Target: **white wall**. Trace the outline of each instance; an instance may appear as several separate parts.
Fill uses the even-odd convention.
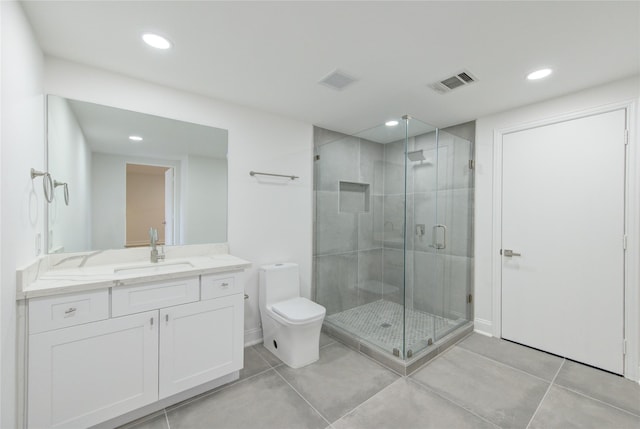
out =
[[[189,155],[186,160],[186,187],[183,196],[185,202],[184,207],[183,220],[184,228],[183,243],[196,244],[216,242],[225,242],[227,235],[227,163],[225,159],[220,159]]]
[[[91,250],[91,226],[90,222],[91,204],[91,151],[72,111],[67,101],[58,97],[50,97],[48,101],[47,114],[48,168],[53,178],[60,182],[67,183],[69,191],[69,205],[64,204],[64,191],[62,186],[55,189],[54,200],[49,206],[49,251],[60,249],[65,252],[75,252]]]
[[[246,342],[259,338],[258,283],[258,269],[259,265],[281,261],[291,261],[300,264],[301,285],[303,296],[310,296],[312,235],[312,125],[201,96],[180,91],[54,58],[46,58],[45,63],[45,92],[86,101],[227,129],[229,133],[228,166],[228,239],[232,253],[253,263],[246,276],[245,291],[250,297],[246,304],[245,322]],[[249,170],[298,175],[301,179],[280,181],[249,177]]]
[[[36,236],[45,232],[44,217],[45,204],[42,187],[42,178],[30,179],[30,168],[44,170],[44,104],[42,90],[43,56],[19,4],[14,1],[1,1],[0,5],[1,25],[1,73],[0,78],[1,106],[0,175],[1,238],[0,286],[0,428],[16,427],[16,282],[16,269],[34,260],[36,256],[35,246]]]
[[[632,101],[638,102],[640,93],[640,78],[636,76],[547,101],[478,119],[476,123],[476,166],[475,189],[475,267],[474,271],[475,283],[475,329],[484,333],[499,336],[495,320],[498,309],[493,308],[493,283],[500,281],[492,276],[495,258],[499,257],[495,251],[498,246],[493,244],[494,154],[494,131],[523,125],[537,121],[617,103]],[[630,125],[631,135],[630,157],[629,161],[632,187],[636,191],[630,193],[630,206],[634,218],[628,220],[630,239],[631,244],[628,251],[636,252],[640,241],[640,230],[638,226],[639,200],[637,191],[640,190],[637,165],[640,160],[638,156],[638,109],[636,109]],[[627,332],[635,332],[633,339],[636,348],[640,351],[640,339],[635,340],[639,335],[637,310],[640,306],[640,299],[636,291],[635,296],[627,296],[626,299],[631,299],[638,304],[633,306],[636,310],[635,314],[628,315]],[[636,261],[627,267],[630,280],[638,280],[639,263]],[[632,286],[637,290],[637,285]]]

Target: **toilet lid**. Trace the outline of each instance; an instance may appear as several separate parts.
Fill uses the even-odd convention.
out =
[[[272,310],[279,315],[293,322],[302,322],[324,316],[325,312],[325,308],[324,307],[305,298],[298,297],[277,303],[272,306]]]

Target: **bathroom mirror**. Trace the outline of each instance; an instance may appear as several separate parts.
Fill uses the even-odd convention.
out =
[[[48,169],[54,181],[54,200],[48,206],[48,225],[47,248],[49,253],[61,253],[149,246],[149,228],[157,228],[160,244],[173,245],[227,242],[227,130],[174,120],[106,106],[49,95],[47,99],[47,147]]]

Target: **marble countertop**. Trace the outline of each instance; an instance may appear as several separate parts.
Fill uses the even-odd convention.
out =
[[[165,260],[154,263],[150,262],[147,254],[140,251],[128,252],[129,259],[122,256],[127,250],[110,252],[122,252],[119,254],[105,255],[103,251],[69,256],[62,258],[58,255],[49,255],[17,272],[18,287],[17,296],[18,300],[60,294],[93,290],[102,288],[128,286],[153,281],[161,281],[231,271],[242,270],[250,267],[252,263],[224,252],[226,247],[219,247],[184,249],[190,246],[183,246],[167,252]],[[101,255],[100,263],[86,263],[96,255]]]

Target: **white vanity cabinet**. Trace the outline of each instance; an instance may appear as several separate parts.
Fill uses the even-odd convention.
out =
[[[243,324],[243,294],[235,294],[230,296],[167,308],[160,311],[160,346],[159,395],[161,399],[241,369],[243,365]]]
[[[29,337],[28,394],[28,425],[32,428],[59,427],[86,427],[133,410],[157,400],[158,376],[158,311],[153,311],[34,334]]]
[[[183,400],[185,391],[232,374],[243,367],[244,294],[241,287],[237,277],[240,272],[234,271],[175,280],[116,287],[97,291],[30,299],[28,303],[29,312],[27,381],[27,428],[61,427],[88,427],[156,403],[162,408],[172,401]]]

